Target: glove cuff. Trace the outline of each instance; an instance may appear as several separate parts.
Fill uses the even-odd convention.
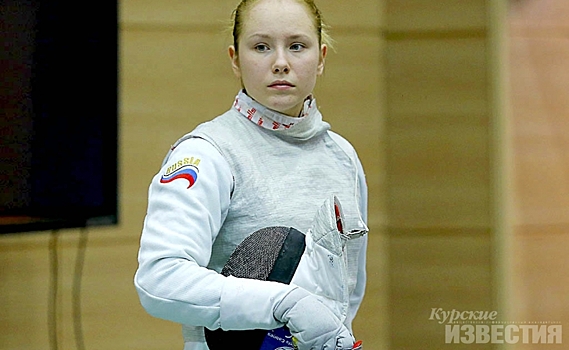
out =
[[[279,328],[284,325],[273,316],[276,305],[288,294],[296,287],[276,282],[239,278],[228,276],[225,281],[221,295],[220,306],[220,325],[223,330],[271,329]]]
[[[275,305],[274,314],[275,319],[283,323],[288,323],[289,319],[288,315],[288,311],[301,300],[306,297],[310,296],[310,293],[302,288],[293,285],[293,289],[288,292],[280,301],[280,302]]]

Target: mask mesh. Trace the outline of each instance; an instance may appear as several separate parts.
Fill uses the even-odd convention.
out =
[[[222,275],[261,280],[266,280],[272,270],[281,248],[290,229],[289,227],[276,227],[264,228],[256,231],[245,239],[241,244],[239,244],[228,260],[221,272]]]

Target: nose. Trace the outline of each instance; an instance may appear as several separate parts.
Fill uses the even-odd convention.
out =
[[[276,57],[272,67],[272,71],[274,74],[285,73],[285,74],[290,72],[290,65],[286,57],[286,53],[281,50],[277,50],[276,55]]]
[[[273,68],[273,73],[277,74],[280,73],[289,73],[290,69],[289,67],[285,65],[286,66],[279,66],[275,65]]]

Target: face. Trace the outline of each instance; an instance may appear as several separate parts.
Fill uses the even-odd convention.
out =
[[[258,102],[273,110],[292,116],[299,116],[305,99],[312,93],[318,76],[322,74],[327,49],[325,45],[320,45],[318,35],[311,14],[304,5],[294,0],[261,0],[247,10],[243,19],[243,25],[239,42],[238,52],[232,45],[229,50],[233,70],[250,96]]]

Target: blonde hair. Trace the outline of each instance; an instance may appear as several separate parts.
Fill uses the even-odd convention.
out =
[[[330,36],[328,26],[323,20],[322,15],[320,11],[313,0],[295,0],[305,5],[312,15],[317,33],[320,45],[324,44],[333,49],[333,40]],[[260,0],[241,0],[233,12],[231,19],[231,30],[233,38],[233,44],[237,53],[238,51],[238,44],[243,25],[243,19],[247,10],[253,5]]]

